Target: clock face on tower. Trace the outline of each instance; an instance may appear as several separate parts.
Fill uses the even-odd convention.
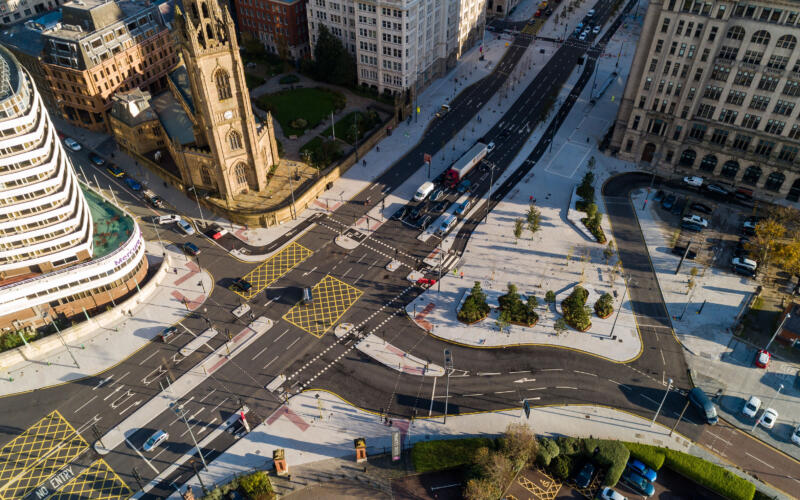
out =
[[[223,115],[225,120],[230,119],[233,117],[233,112],[230,110],[226,110]]]

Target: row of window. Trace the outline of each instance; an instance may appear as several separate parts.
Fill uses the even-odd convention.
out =
[[[756,186],[764,174],[760,166],[752,165],[744,171],[740,182],[747,185]],[[764,189],[771,191],[778,192],[785,181],[785,175],[779,171],[772,171],[764,183]],[[717,175],[724,178],[735,179],[740,170],[740,166],[738,162],[734,160],[728,160],[721,168]],[[683,151],[678,161],[679,166],[690,168],[694,167],[696,161],[697,155],[693,149],[688,149]],[[701,161],[698,166],[699,170],[704,172],[713,173],[716,169],[718,162],[717,157],[712,154],[708,154]]]

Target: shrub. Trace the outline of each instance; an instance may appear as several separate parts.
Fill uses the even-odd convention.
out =
[[[483,319],[488,315],[490,308],[486,300],[486,294],[481,290],[480,282],[476,281],[471,291],[469,296],[465,299],[464,303],[458,313],[458,319],[463,322],[468,323],[473,323]]]
[[[625,446],[629,449],[631,456],[638,459],[652,469],[657,471],[663,466],[665,459],[663,449],[655,446],[630,442],[624,442]]]
[[[13,331],[0,334],[0,352],[6,351],[24,345],[22,340],[18,331]],[[38,337],[34,332],[27,330],[29,331],[22,331],[22,335],[25,335],[25,340],[29,342],[34,340]]]
[[[595,312],[600,318],[605,318],[613,313],[613,299],[611,295],[607,293],[605,293],[595,302],[594,307]]]
[[[290,124],[292,128],[297,129],[304,129],[306,128],[308,124],[307,120],[306,120],[302,118],[297,118],[293,120],[292,120]]]
[[[601,225],[602,219],[602,215],[600,212],[596,212],[593,217],[586,217],[582,219],[582,222],[599,243],[605,244],[607,240]]]
[[[501,309],[502,319],[507,322],[531,326],[538,321],[538,315],[535,311],[536,303],[535,297],[533,297],[533,302],[523,303],[517,291],[517,287],[514,284],[508,283],[508,293],[497,298]]]
[[[572,476],[574,465],[572,458],[570,456],[561,454],[553,458],[549,468],[553,475],[562,480],[565,480]]]
[[[300,80],[299,76],[295,74],[288,74],[283,76],[279,79],[279,83],[282,84],[291,84],[299,82]]]
[[[556,299],[556,297],[554,291],[550,290],[548,290],[545,295],[545,301],[549,303],[554,303]]]
[[[712,490],[727,498],[734,500],[751,500],[755,494],[755,485],[724,468],[702,459],[676,450],[664,449],[666,466],[695,482]]]
[[[240,487],[248,498],[275,498],[270,480],[266,473],[263,471],[258,471],[254,473],[240,478],[239,483]]]
[[[581,452],[582,450],[581,440],[582,439],[568,436],[562,436],[557,439],[558,445],[561,453],[567,455],[573,455]]]
[[[477,450],[482,447],[493,447],[492,439],[487,438],[466,438],[462,439],[425,441],[414,443],[411,455],[415,470],[419,473],[445,469],[463,465],[472,461]]]
[[[582,199],[578,199],[575,203],[575,208],[580,211],[586,211],[586,209],[587,205],[591,202],[588,202]]]
[[[589,203],[584,210],[586,213],[588,218],[593,220],[598,212],[598,208],[596,204],[594,203]]]
[[[607,473],[604,480],[604,484],[613,487],[618,481],[623,472],[630,455],[629,450],[621,441],[604,440],[588,438],[582,440],[584,448],[584,456],[594,456],[594,461],[599,465],[607,468]],[[598,449],[598,453],[594,455],[594,449]]]
[[[580,184],[576,191],[577,195],[581,197],[585,202],[590,203],[594,200],[594,189],[592,185]]]
[[[586,309],[585,305],[588,295],[588,291],[577,285],[572,292],[562,303],[562,310],[566,323],[579,330],[584,331],[588,329],[591,325],[590,315]]]
[[[543,467],[548,467],[554,457],[559,456],[560,450],[557,444],[553,439],[546,437],[539,438],[539,445],[536,457],[536,462]]]

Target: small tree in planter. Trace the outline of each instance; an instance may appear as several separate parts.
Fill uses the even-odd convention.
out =
[[[556,297],[554,291],[550,290],[548,290],[545,295],[545,301],[548,303],[555,303],[556,299]]]
[[[554,323],[554,330],[557,337],[565,332],[566,332],[568,327],[567,324],[563,318],[558,318]]]
[[[463,322],[468,323],[474,323],[483,319],[488,315],[490,308],[486,300],[486,294],[481,290],[480,282],[476,281],[469,295],[465,300],[460,311],[458,313],[458,319]]]
[[[613,298],[609,293],[605,293],[595,302],[594,307],[595,313],[601,318],[606,318],[610,316],[613,312]]]
[[[529,297],[526,303],[523,303],[517,291],[517,286],[509,282],[508,287],[508,293],[497,298],[501,309],[501,316],[510,323],[532,326],[538,321],[538,315],[535,311],[535,307],[539,305],[535,297]]]
[[[588,330],[591,326],[590,314],[585,305],[589,292],[580,286],[576,286],[572,292],[562,303],[562,310],[566,323],[582,332]]]

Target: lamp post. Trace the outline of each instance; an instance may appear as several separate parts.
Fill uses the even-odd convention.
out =
[[[487,194],[487,205],[484,222],[488,222],[488,217],[490,209],[490,203],[493,186],[493,173],[496,167],[495,163],[489,163],[490,173],[490,188]]]
[[[783,328],[787,320],[791,318],[791,314],[790,313],[785,316],[776,330],[773,334],[770,340],[765,347],[764,350],[768,351],[772,343],[776,337]]]
[[[444,415],[444,419],[443,423],[447,424],[446,423],[447,414],[448,410],[449,390],[449,381],[450,373],[453,368],[453,360],[451,351],[448,349],[444,349],[444,361],[447,379],[446,386],[445,408]]]
[[[173,407],[174,412],[183,420],[186,425],[199,456],[203,464],[205,469],[209,468],[208,467],[201,449],[198,445],[192,430],[186,418],[185,411],[183,407],[178,405],[172,402],[169,406]],[[200,476],[198,473],[198,479]]]
[[[78,369],[80,369],[80,366],[77,360],[68,345],[64,340],[60,331],[55,321],[55,318],[51,317],[50,319],[51,323],[55,329],[60,340],[64,346]],[[43,314],[44,318],[48,316],[48,313],[46,310]]]
[[[765,407],[765,410],[771,408],[771,406],[775,399],[779,394],[784,387],[784,385],[780,384],[776,392],[772,397],[769,402]],[[763,413],[761,418],[757,418],[751,429],[752,433],[756,428],[761,419],[762,417],[763,419]]]
[[[673,379],[669,378],[668,381],[668,386],[663,398],[652,420],[650,425],[651,427],[654,425],[657,418],[661,410],[673,383]]]

